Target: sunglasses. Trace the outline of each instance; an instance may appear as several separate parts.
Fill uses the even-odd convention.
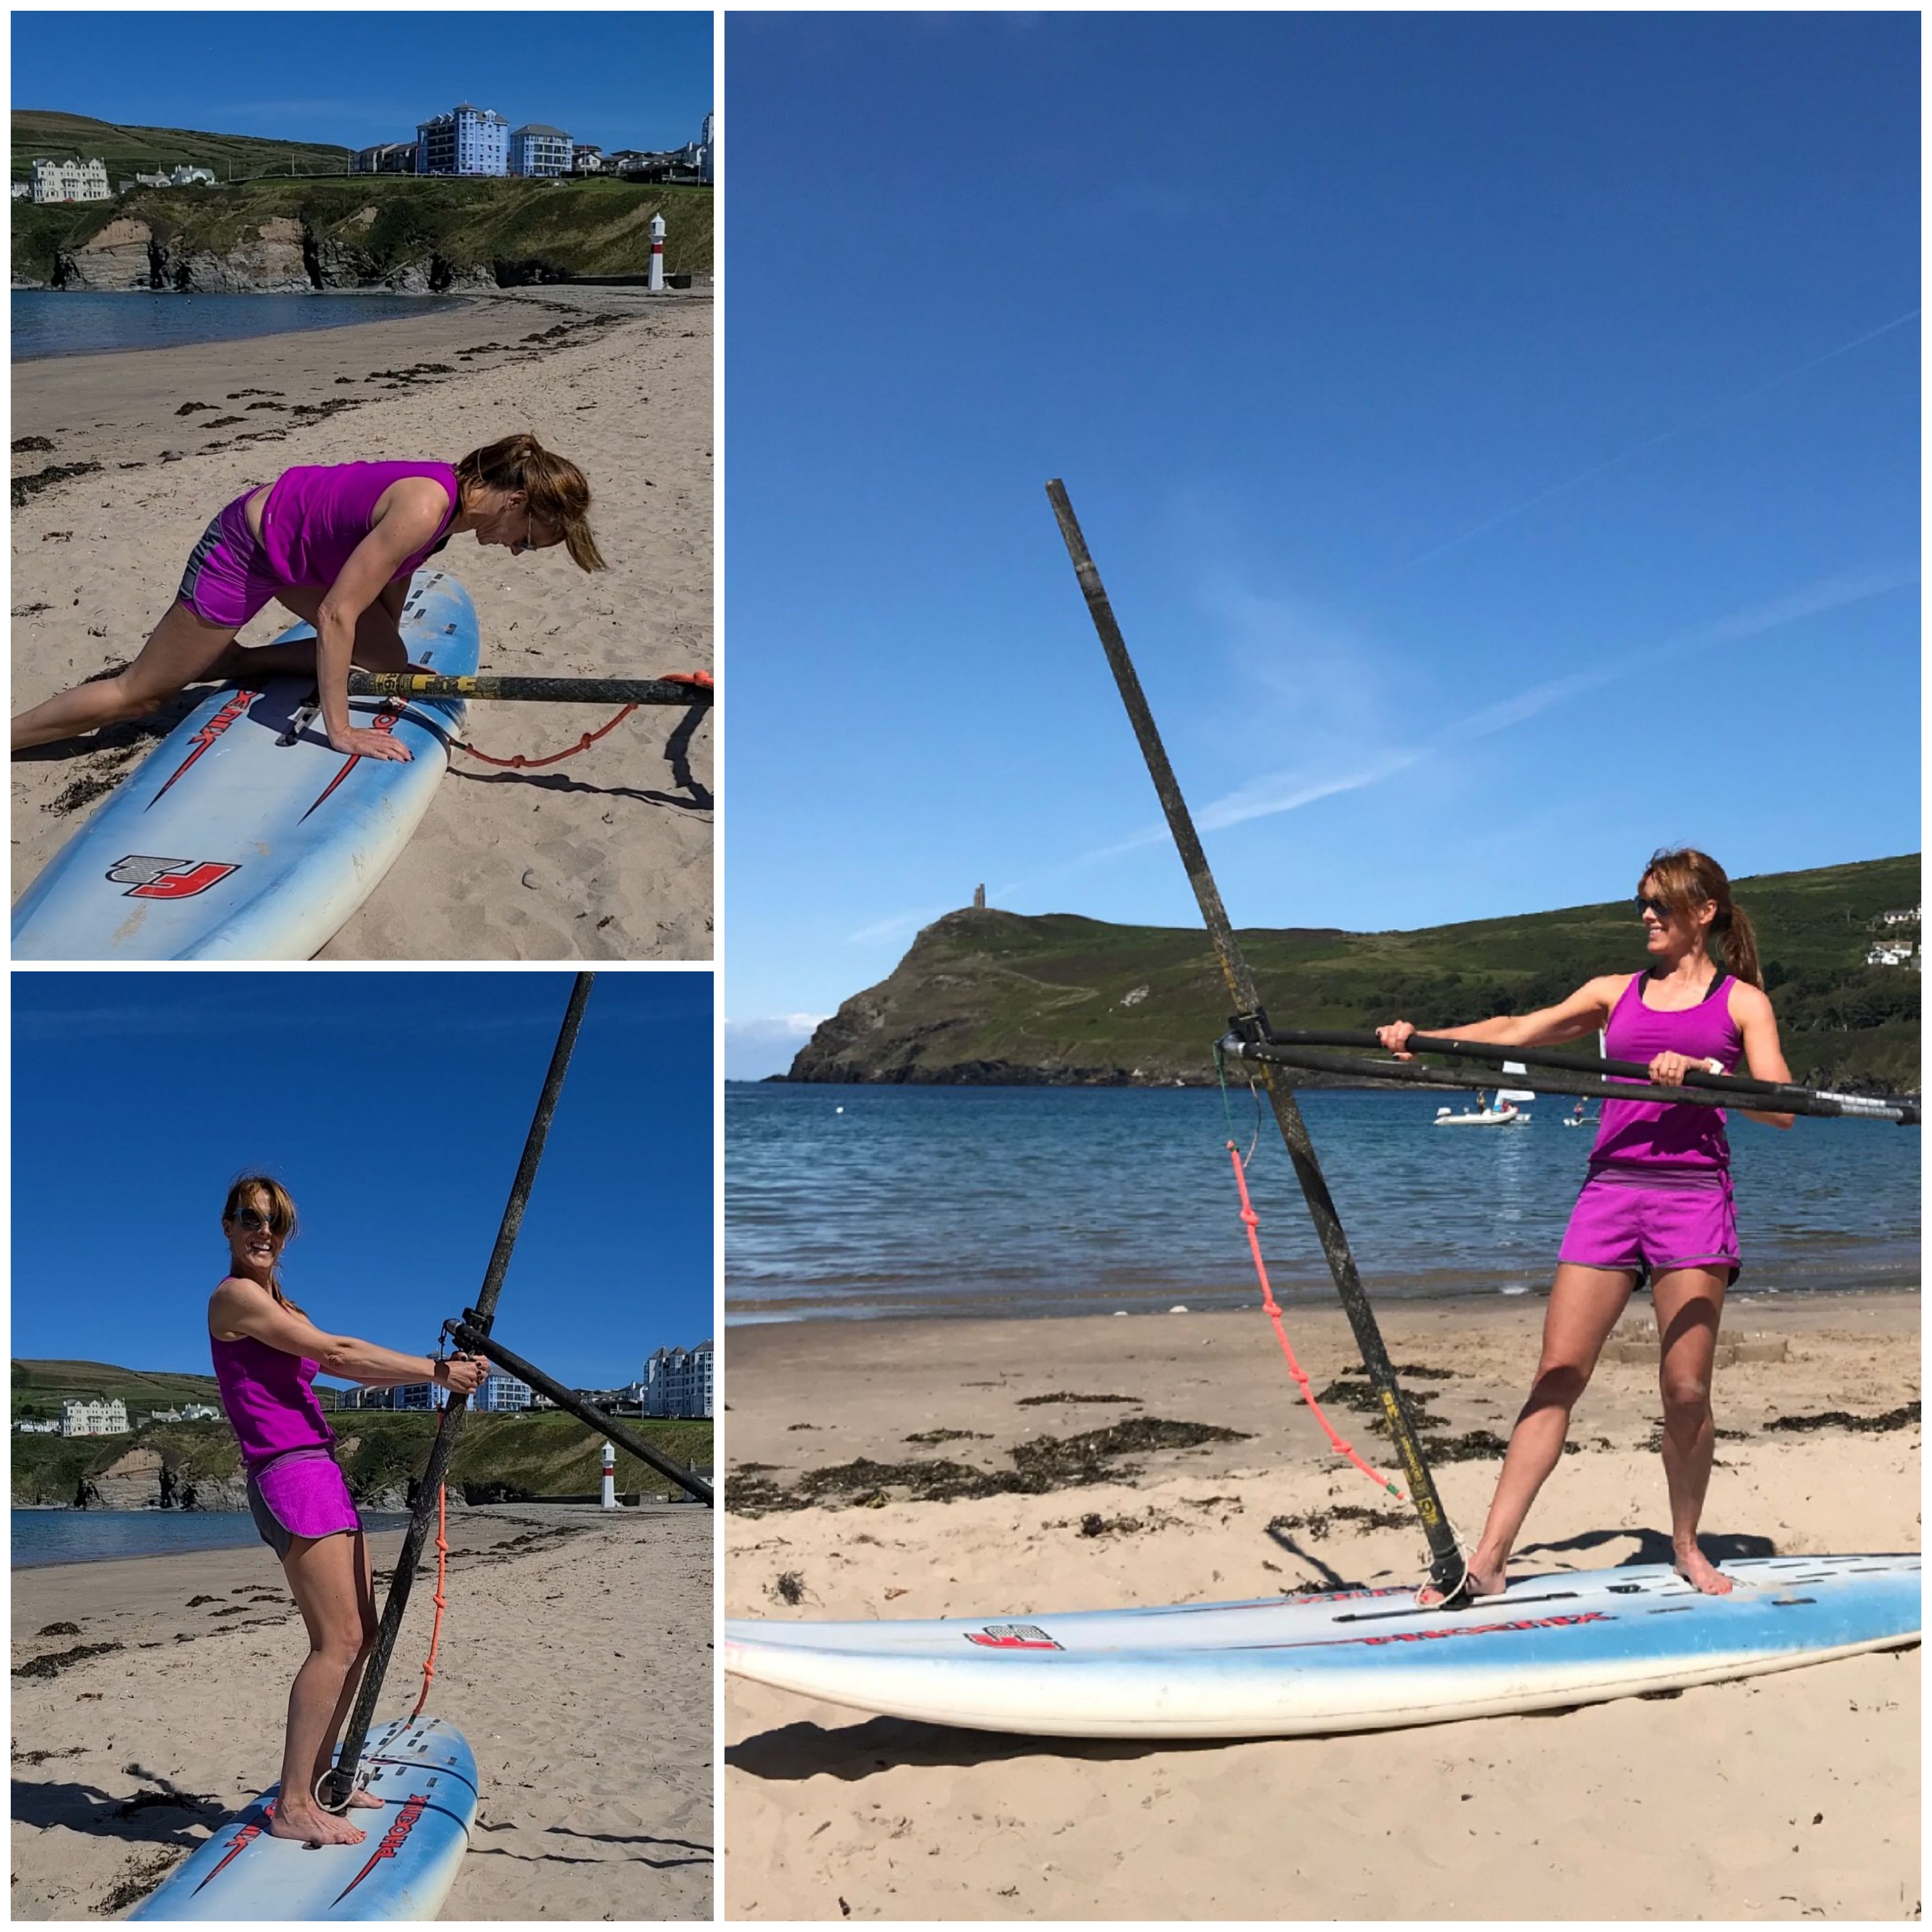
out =
[[[1660,921],[1667,922],[1672,916],[1672,908],[1664,901],[1657,898],[1639,895],[1635,897],[1634,903],[1640,916],[1646,910],[1654,914]]]
[[[244,1231],[248,1232],[275,1232],[274,1216],[246,1207],[238,1210],[235,1218],[236,1222]]]

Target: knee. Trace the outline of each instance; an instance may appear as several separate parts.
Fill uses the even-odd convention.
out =
[[[312,1646],[314,1654],[324,1662],[346,1674],[365,1658],[373,1634],[354,1622],[345,1621],[329,1624],[318,1634]]]
[[[1590,1365],[1570,1360],[1546,1359],[1539,1365],[1526,1406],[1528,1409],[1558,1408],[1567,1411],[1574,1407],[1588,1385],[1591,1376]]]
[[[162,694],[137,690],[129,685],[124,673],[112,679],[102,680],[100,686],[109,714],[105,722],[116,722],[134,720],[150,716],[160,710],[166,700]]]
[[[1677,1371],[1666,1374],[1660,1381],[1660,1394],[1666,1418],[1700,1420],[1709,1412],[1711,1384],[1708,1376]]]

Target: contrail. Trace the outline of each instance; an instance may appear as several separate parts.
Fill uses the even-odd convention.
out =
[[[1465,544],[1605,472],[1734,410],[1810,370],[1844,355],[1916,319],[1922,311],[1917,308],[1820,355],[1810,358],[1672,428],[1599,462],[1412,557],[1396,572],[1412,569]]]

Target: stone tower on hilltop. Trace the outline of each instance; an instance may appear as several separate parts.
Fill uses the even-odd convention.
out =
[[[973,902],[973,908],[976,910],[986,910],[986,886],[982,884],[976,886]]]

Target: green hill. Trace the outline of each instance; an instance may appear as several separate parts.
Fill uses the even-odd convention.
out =
[[[72,1504],[80,1489],[136,1450],[155,1452],[176,1496],[183,1486],[227,1484],[230,1507],[239,1502],[232,1486],[242,1472],[233,1436],[225,1424],[158,1424],[118,1437],[14,1436],[11,1456],[12,1497],[14,1505]],[[572,1417],[553,1412],[514,1415],[472,1415],[466,1420],[450,1469],[449,1486],[473,1503],[595,1494],[601,1478],[601,1439]],[[356,1411],[333,1416],[342,1464],[353,1494],[364,1504],[404,1495],[424,1467],[436,1422],[432,1414]],[[688,1467],[709,1467],[712,1461],[712,1425],[709,1420],[630,1420],[627,1424],[654,1447]],[[667,1479],[620,1450],[616,1476],[619,1491],[663,1494]]]
[[[844,1003],[795,1058],[792,1080],[986,1084],[1192,1084],[1213,1080],[1212,1045],[1226,1026],[1228,997],[1203,931],[1112,925],[1070,915],[1028,916],[990,910],[952,912],[925,929],[889,978]],[[1593,975],[1641,964],[1642,952],[1630,903],[1622,901],[1407,932],[1356,934],[1330,929],[1247,929],[1240,935],[1271,1018],[1280,1025],[1360,1030],[1400,1016],[1426,1029],[1552,1004]],[[1735,880],[1736,898],[1754,922],[1789,1064],[1800,1082],[1910,1091],[1919,1085],[1920,976],[1916,969],[1864,964],[1880,914],[1919,903],[1920,860],[1916,855]]]
[[[330,145],[288,142],[200,131],[118,124],[52,110],[16,109],[12,111],[12,179],[28,179],[34,160],[101,159],[112,186],[122,178],[184,164],[208,167],[222,180],[246,180],[269,173],[346,174],[351,150]]]
[[[105,1401],[120,1398],[128,1405],[130,1421],[137,1412],[176,1408],[189,1402],[220,1405],[218,1387],[212,1376],[170,1372],[141,1372],[89,1360],[15,1360],[12,1363],[12,1403],[14,1420],[58,1418],[64,1400],[95,1399]]]

